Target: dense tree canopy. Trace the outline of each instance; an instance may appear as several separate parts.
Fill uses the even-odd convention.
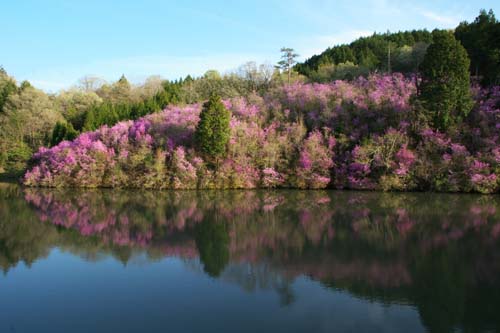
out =
[[[18,93],[9,95],[3,109],[3,114],[0,121],[4,134],[8,135],[10,139],[26,142],[33,150],[46,143],[47,135],[51,132],[57,121],[63,120],[62,115],[55,108],[53,100],[43,92],[32,87],[25,86],[25,89],[21,88]]]
[[[496,84],[500,83],[500,39],[499,35],[500,29],[500,22],[496,19],[492,9],[488,12],[482,10],[477,18],[472,23],[462,22],[455,30],[455,36],[467,50],[471,61],[471,74],[482,78],[484,84]]]
[[[329,48],[320,54],[312,56],[304,62],[296,65],[296,69],[302,74],[306,75],[313,78],[318,75],[318,72],[324,72],[325,68],[331,68],[340,65],[349,66],[350,70],[346,72],[344,68],[341,74],[332,75],[329,79],[349,79],[376,70],[389,71],[388,65],[391,64],[391,70],[406,73],[415,71],[423,57],[422,52],[428,44],[432,42],[432,36],[430,32],[426,30],[415,30],[411,31],[392,33],[387,32],[382,34],[374,33],[372,36],[359,38],[348,45],[340,45]]]

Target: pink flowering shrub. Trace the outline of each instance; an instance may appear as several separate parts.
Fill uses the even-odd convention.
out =
[[[493,193],[497,190],[498,186],[497,178],[498,178],[496,174],[491,172],[490,164],[475,160],[474,160],[470,167],[470,180],[472,184],[472,188],[476,191],[482,193]]]
[[[193,165],[186,157],[186,153],[184,147],[180,146],[175,148],[171,155],[170,180],[171,185],[170,187],[174,189],[196,189],[197,185],[197,172],[196,161]]]
[[[357,145],[350,154],[351,161],[348,168],[348,184],[349,188],[362,189],[404,190],[410,190],[414,188],[411,175],[411,169],[416,158],[415,153],[408,148],[408,136],[402,131],[389,128],[383,136],[376,136],[360,145]]]
[[[483,193],[495,193],[498,189],[497,178],[498,162],[493,161],[491,164],[483,161],[490,161],[494,160],[494,152],[493,157],[484,155],[482,152],[471,153],[467,147],[459,143],[454,143],[448,138],[444,134],[427,129],[422,132],[422,139],[417,149],[419,157],[415,173],[418,181],[429,189],[440,191],[459,192],[466,192],[473,191]],[[496,169],[491,165],[497,165]]]
[[[410,96],[416,92],[414,81],[397,73],[390,75],[374,75],[349,82],[337,81],[326,84],[309,84],[297,83],[272,89],[263,96],[239,97],[222,101],[232,114],[230,123],[231,133],[225,158],[220,160],[216,171],[210,163],[205,162],[195,147],[193,138],[202,105],[169,106],[163,111],[132,121],[121,122],[111,127],[104,126],[93,132],[83,133],[71,142],[65,141],[51,148],[42,148],[33,156],[30,167],[24,177],[24,184],[31,186],[118,187],[169,189],[287,187],[316,189],[330,187],[366,190],[422,190],[496,193],[500,187],[500,87],[474,90],[477,104],[460,126],[445,133],[435,131],[419,120],[410,102]]]
[[[183,163],[178,161],[182,154],[175,148],[182,144],[190,144],[200,109],[197,105],[183,108],[175,107],[167,108],[163,113],[150,115],[133,122],[129,121],[119,123],[112,127],[104,126],[93,132],[84,133],[72,142],[62,142],[58,145],[49,149],[43,147],[33,157],[34,166],[25,175],[24,184],[32,186],[120,187],[168,188],[171,182],[168,176],[167,167],[190,174],[191,170],[182,168]],[[169,160],[175,161],[168,165]],[[181,178],[186,175],[178,174]]]
[[[333,166],[333,149],[335,145],[335,139],[327,132],[326,136],[316,130],[311,132],[301,147],[296,167],[295,176],[293,185],[299,188],[318,189],[325,188],[330,182],[330,170]]]
[[[271,188],[278,187],[284,184],[285,182],[284,176],[272,168],[266,168],[262,170],[262,186],[267,188]]]
[[[414,83],[400,74],[395,74],[390,76],[372,75],[366,79],[361,77],[353,82],[337,81],[327,84],[302,84],[298,83],[282,88],[277,95],[278,102],[282,110],[288,110],[288,118],[292,120],[304,118],[306,125],[311,129],[327,126],[331,128],[336,132],[348,133],[355,140],[365,137],[372,133],[382,133],[388,126],[396,127],[410,109],[409,98],[416,91]]]

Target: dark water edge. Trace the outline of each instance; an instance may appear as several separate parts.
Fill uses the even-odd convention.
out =
[[[0,332],[198,332],[240,331],[343,332],[497,332],[500,328],[500,196],[492,195],[417,193],[380,193],[376,192],[279,190],[271,191],[154,191],[54,189],[24,188],[15,184],[0,184],[0,289]]]

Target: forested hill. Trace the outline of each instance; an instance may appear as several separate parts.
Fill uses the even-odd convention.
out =
[[[308,59],[303,63],[298,64],[296,68],[300,73],[308,76],[312,75],[320,69],[324,69],[332,65],[344,64],[358,67],[358,71],[372,71],[376,70],[405,72],[414,71],[416,63],[423,55],[427,46],[432,42],[432,34],[427,30],[414,30],[394,33],[374,33],[372,36],[359,38],[349,44],[344,44],[332,47],[327,49],[319,55],[315,55]]]
[[[337,79],[349,79],[375,71],[384,72],[416,73],[428,46],[432,41],[432,34],[426,30],[413,30],[393,33],[376,33],[368,37],[362,37],[348,44],[333,46],[295,66],[296,70],[313,81],[325,82]],[[455,38],[460,41],[467,51],[471,62],[470,70],[472,75],[481,77],[483,84],[488,85],[498,84],[500,80],[500,24],[492,11],[481,10],[478,17],[472,22],[462,22],[454,30]]]

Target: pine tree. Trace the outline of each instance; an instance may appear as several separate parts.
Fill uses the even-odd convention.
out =
[[[459,41],[457,41],[451,32],[435,30],[433,32],[433,42],[429,47],[426,55],[420,67],[421,83],[419,89],[420,92],[419,99],[423,106],[429,113],[429,117],[434,127],[440,130],[446,131],[451,125],[458,123],[465,117],[466,117],[472,108],[473,102],[470,91],[470,82],[469,71],[470,61],[466,51]]]
[[[216,95],[212,95],[204,105],[200,115],[200,120],[197,126],[195,134],[195,139],[197,146],[203,154],[217,164],[220,157],[224,156],[226,152],[228,143],[230,136],[230,126],[229,126],[231,115],[230,111],[226,109],[221,100],[220,96]]]
[[[294,49],[285,47],[284,47],[280,50],[282,54],[281,59],[278,63],[276,67],[277,68],[282,70],[286,72],[287,74],[287,80],[288,84],[290,84],[291,76],[291,72],[293,67],[296,63],[296,59],[299,55],[295,53]]]

